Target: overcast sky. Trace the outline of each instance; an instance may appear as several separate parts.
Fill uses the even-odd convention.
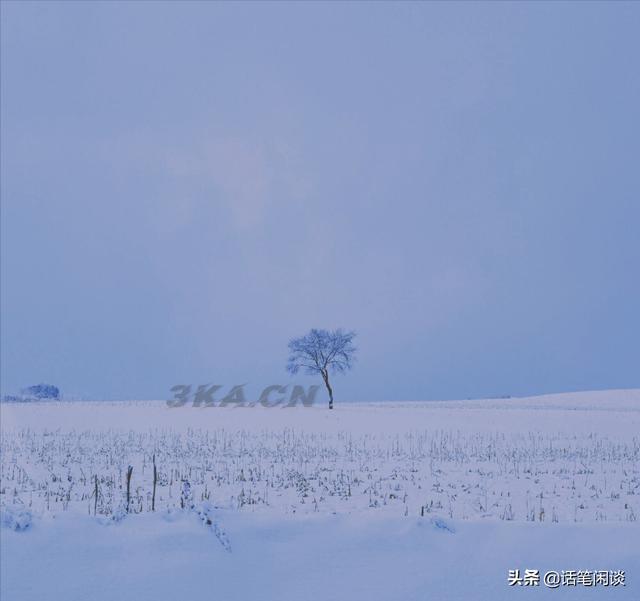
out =
[[[165,398],[176,383],[248,384],[248,394],[272,383],[311,382],[285,373],[287,339],[315,327],[356,329],[360,354],[354,371],[334,382],[339,400],[429,399],[640,386],[640,3],[388,4],[75,2],[47,3],[2,2],[2,180],[2,390],[7,393],[41,381],[59,385],[64,392],[96,398]]]

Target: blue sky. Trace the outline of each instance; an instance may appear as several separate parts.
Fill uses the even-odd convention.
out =
[[[285,370],[287,340],[314,327],[357,329],[359,356],[354,372],[335,381],[336,400],[432,399],[640,386],[640,170],[640,69],[640,4],[627,3],[283,4],[3,2],[1,51],[2,341],[2,388],[5,393],[42,380],[57,384],[67,393],[99,398],[164,398],[174,383],[248,383],[250,390],[291,381]]]

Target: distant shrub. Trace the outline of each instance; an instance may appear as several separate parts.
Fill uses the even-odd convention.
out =
[[[60,400],[60,392],[59,388],[53,385],[41,383],[42,384],[33,385],[22,390],[22,393],[26,398]]]

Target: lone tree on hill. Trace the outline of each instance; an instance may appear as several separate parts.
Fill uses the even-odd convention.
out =
[[[305,373],[310,375],[321,374],[329,395],[329,409],[333,409],[333,392],[329,379],[329,373],[343,373],[351,369],[355,356],[356,349],[353,344],[356,333],[352,331],[346,332],[340,329],[332,331],[313,329],[304,336],[292,339],[289,343],[289,355],[287,370],[292,374],[296,374],[300,369],[304,369]]]

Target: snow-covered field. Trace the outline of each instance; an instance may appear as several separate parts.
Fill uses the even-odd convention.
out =
[[[0,501],[3,515],[0,594],[3,600],[148,599],[198,598],[215,599],[443,599],[509,599],[519,595],[579,599],[640,599],[640,390],[620,390],[513,399],[422,403],[339,404],[332,413],[321,405],[311,408],[168,408],[164,402],[72,402],[0,405],[2,428]],[[583,572],[579,582],[557,587],[507,585],[509,569],[550,571],[625,571],[625,585],[585,584],[592,576]]]

